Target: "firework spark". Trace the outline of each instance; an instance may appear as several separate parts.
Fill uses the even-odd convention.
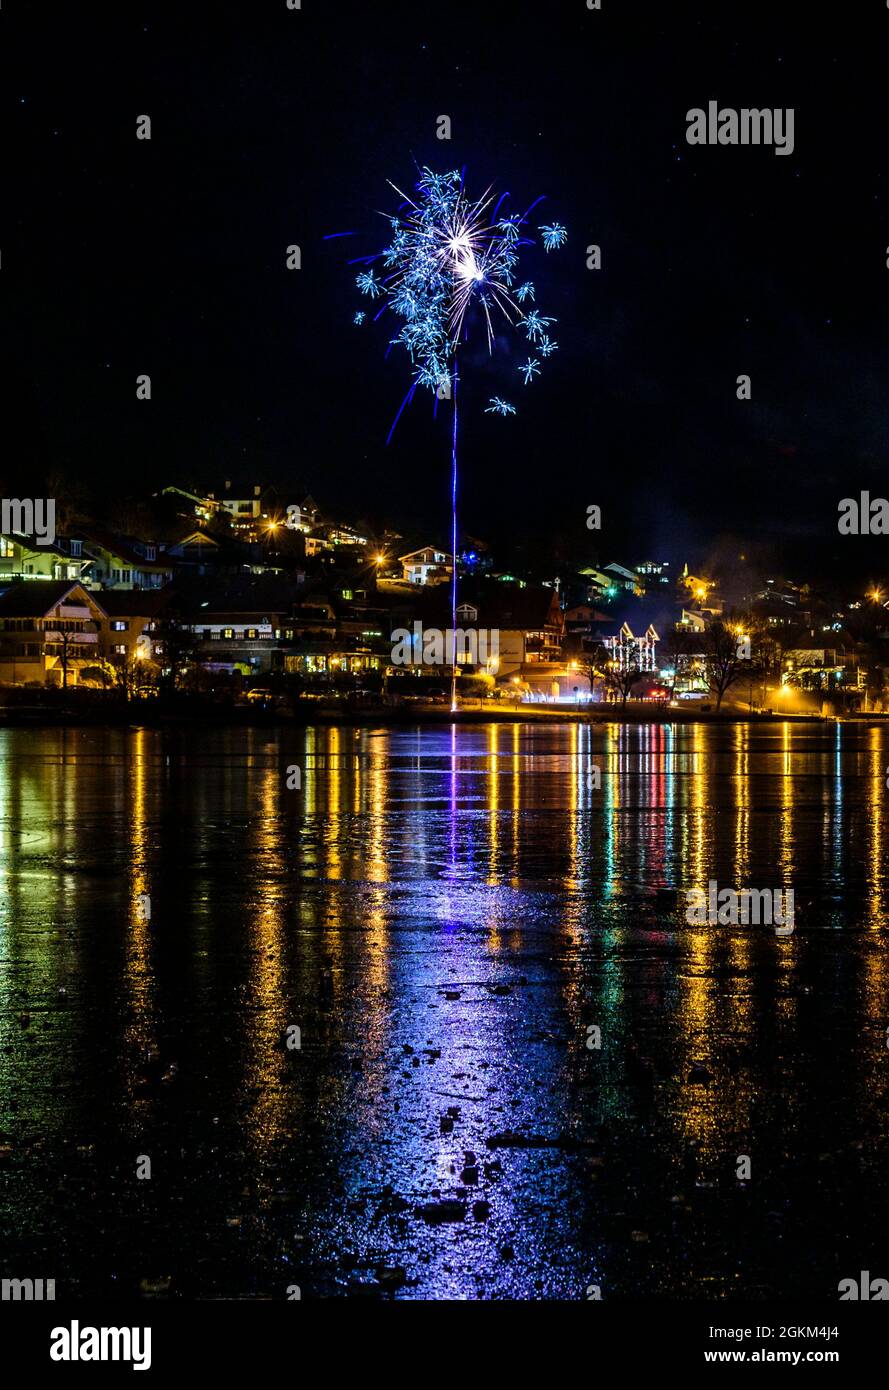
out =
[[[440,174],[423,167],[412,198],[390,183],[402,201],[395,214],[385,214],[392,235],[389,244],[376,254],[355,258],[357,289],[372,301],[382,300],[373,322],[389,310],[401,324],[389,346],[402,346],[410,357],[413,379],[388,437],[420,386],[453,403],[452,466],[452,621],[456,629],[457,589],[457,524],[458,466],[457,353],[477,322],[483,322],[488,350],[492,354],[498,328],[523,329],[526,342],[547,359],[556,348],[545,331],[556,319],[519,306],[535,301],[535,286],[530,280],[514,285],[523,249],[534,244],[527,219],[540,199],[523,214],[503,211],[508,194],[496,198],[490,188],[475,202],[466,195],[463,175],[458,169]],[[538,228],[546,252],[564,246],[568,233],[559,223]],[[491,397],[485,413],[514,417],[517,408],[499,396]],[[519,369],[527,386],[541,371],[540,359],[532,355]],[[457,664],[455,655],[451,676],[451,709],[457,709]],[[352,322],[363,325],[368,315],[358,310]]]
[[[374,318],[389,309],[401,325],[390,343],[405,348],[412,363],[412,383],[405,405],[418,387],[426,387],[441,397],[448,394],[454,381],[458,347],[470,337],[470,319],[482,323],[489,353],[499,330],[521,328],[532,342],[546,338],[545,328],[556,321],[534,309],[527,313],[520,306],[535,299],[535,285],[528,280],[516,286],[516,273],[523,250],[535,242],[527,219],[533,208],[522,214],[502,211],[508,194],[497,197],[489,187],[475,202],[465,192],[463,175],[457,170],[439,174],[423,167],[413,197],[390,185],[403,201],[395,214],[386,214],[392,238],[380,253],[360,258],[356,284],[361,293],[382,303]],[[563,245],[568,233],[557,223],[538,229],[546,251]]]
[[[542,235],[544,245],[547,252],[559,248],[564,245],[567,239],[567,229],[560,224],[555,223],[548,226],[541,226],[540,230]]]

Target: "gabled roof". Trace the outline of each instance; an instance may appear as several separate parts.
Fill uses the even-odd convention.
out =
[[[622,576],[635,582],[638,582],[639,577],[635,572],[630,570],[616,562],[609,562],[604,568],[605,573],[612,571]]]
[[[169,551],[176,551],[196,542],[202,545],[207,545],[219,550],[220,541],[198,527],[189,531],[168,548]]]
[[[126,562],[129,567],[151,570],[167,570],[171,567],[164,554],[157,547],[157,558],[151,562],[134,547],[134,541],[147,546],[155,542],[144,542],[137,538],[120,536],[103,528],[91,527],[84,532],[83,543],[84,551],[90,556],[96,547]]]
[[[537,631],[549,625],[560,626],[562,617],[556,591],[549,588],[528,586],[521,588],[492,581],[483,585],[476,593],[458,597],[458,608],[467,603],[479,611],[476,622],[463,621],[460,625],[465,628],[476,626],[480,628],[525,631]],[[450,627],[450,600],[440,593],[430,592],[423,586],[415,586],[412,608],[416,617],[430,623],[434,621],[444,629]]]
[[[81,557],[72,557],[68,551],[62,548],[58,541],[48,544],[38,542],[37,536],[22,533],[12,532],[0,532],[0,538],[14,543],[34,554],[50,554],[63,557],[67,560],[77,562]],[[82,557],[84,562],[90,557]]]
[[[15,580],[0,593],[0,617],[27,617],[44,618],[74,590],[83,595],[87,604],[92,603],[104,614],[105,610],[102,603],[78,581],[62,580]]]
[[[429,551],[445,555],[445,563],[451,563],[453,558],[451,553],[446,547],[438,545],[434,543],[429,543],[405,554],[397,557],[399,564]]]

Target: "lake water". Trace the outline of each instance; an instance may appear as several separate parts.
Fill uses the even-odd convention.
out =
[[[805,1296],[835,1301],[840,1278],[889,1273],[886,1233],[889,988],[886,933],[889,730],[847,725],[499,725],[405,729],[2,730],[0,739],[0,1274],[56,1279],[57,1295],[283,1298],[395,1293],[399,1298],[585,1298],[595,1284],[604,1298]],[[684,893],[709,883],[795,891],[795,932],[783,940],[767,927],[687,926]],[[589,785],[589,762],[601,769],[601,789]]]

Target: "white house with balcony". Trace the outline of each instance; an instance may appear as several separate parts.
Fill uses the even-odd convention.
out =
[[[77,684],[81,670],[97,663],[100,650],[100,629],[106,614],[96,599],[83,585],[65,580],[35,580],[15,581],[0,592],[0,682],[14,684],[33,682],[72,686]]]
[[[453,574],[453,556],[433,546],[426,546],[418,550],[399,557],[403,580],[413,585],[427,585],[447,582]]]

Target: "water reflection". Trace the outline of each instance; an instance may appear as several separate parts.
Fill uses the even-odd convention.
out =
[[[132,1292],[146,1276],[168,1271],[178,1292],[282,1296],[294,1281],[317,1295],[382,1284],[407,1297],[581,1297],[591,1281],[618,1296],[781,1292],[789,1284],[830,1298],[839,1277],[864,1267],[875,1213],[885,1209],[883,1113],[886,1098],[885,809],[889,730],[848,726],[492,725],[427,729],[8,731],[0,733],[0,1123],[8,1179],[0,1206],[3,1246],[30,1268],[40,1249],[62,1251],[75,1290]],[[688,927],[683,893],[708,884],[795,890],[797,929],[788,939],[762,928]],[[150,1153],[162,1180],[133,1190],[135,1154]],[[858,1263],[835,1271],[836,1221]],[[751,1156],[753,1179],[737,1181],[738,1155]],[[88,1201],[58,1204],[50,1194],[77,1189]],[[285,1047],[290,1026],[300,1028],[300,1049]],[[602,1049],[586,1046],[591,1026],[601,1030]],[[292,767],[301,769],[301,790],[286,786]]]

